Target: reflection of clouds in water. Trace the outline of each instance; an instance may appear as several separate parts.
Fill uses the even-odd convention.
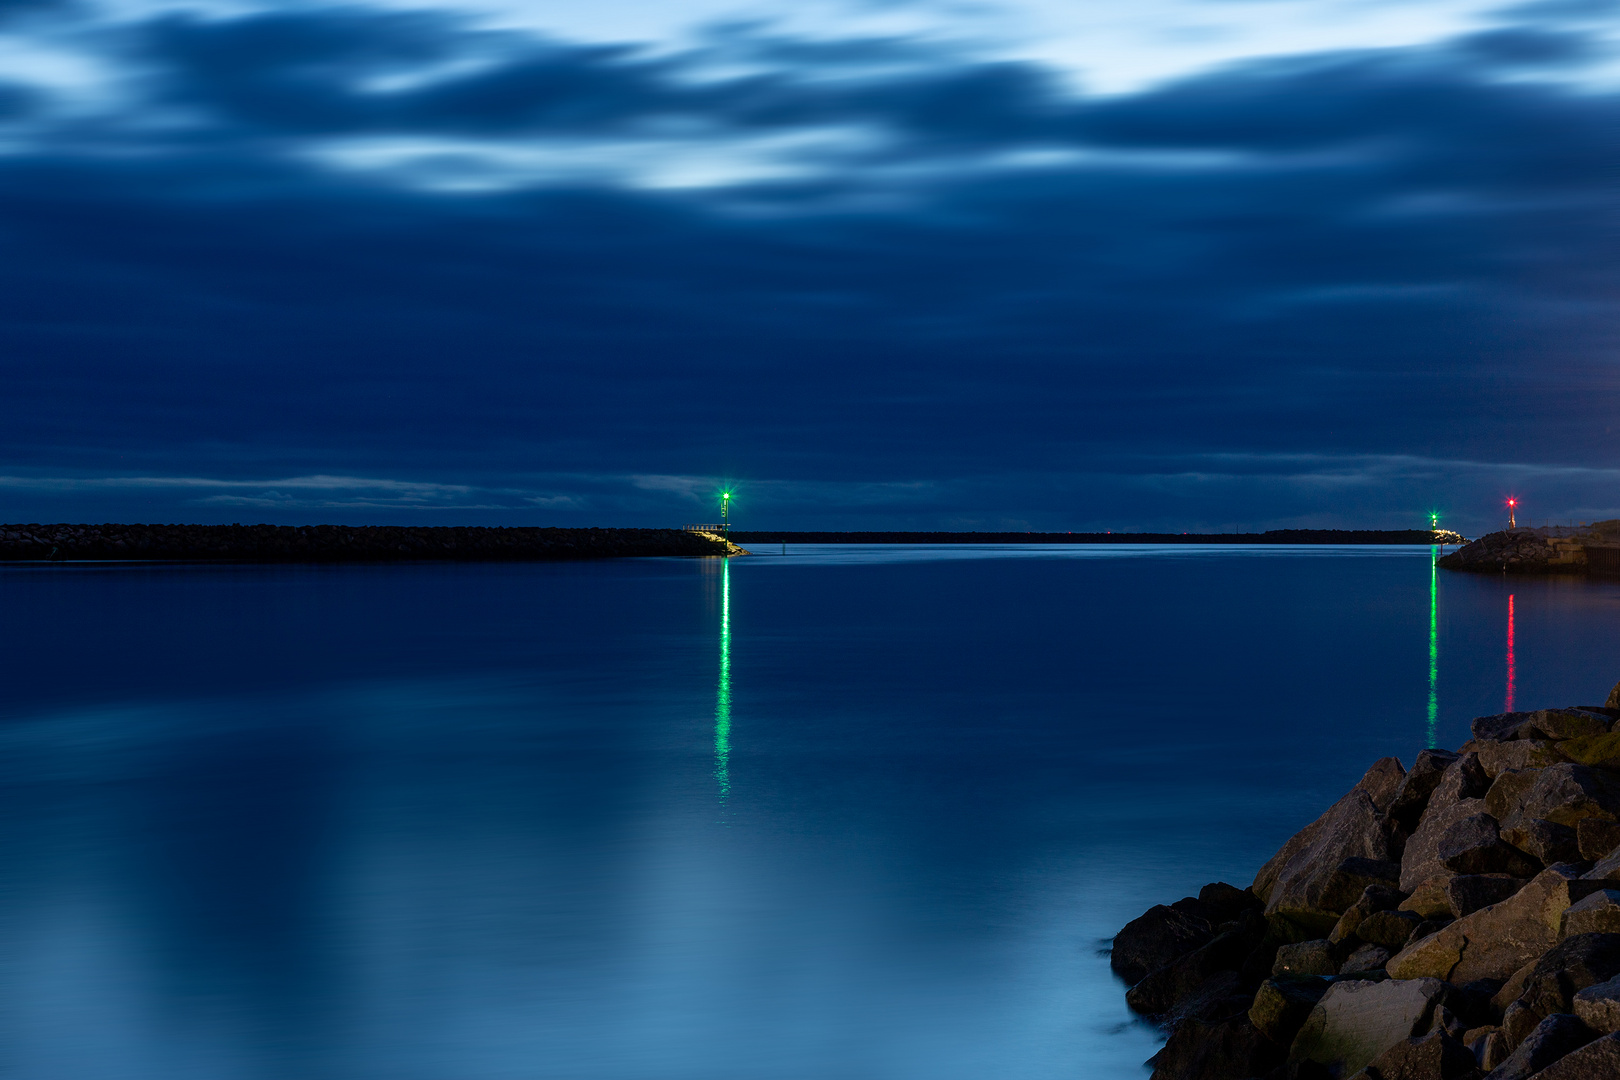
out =
[[[427,1080],[501,1080],[543,1072],[589,1080],[781,1080],[1137,1076],[1156,1039],[1132,1024],[1097,942],[1143,911],[1216,879],[1238,880],[1354,781],[1366,759],[1417,749],[1424,709],[1422,570],[1411,549],[1159,549],[1120,564],[1116,548],[1055,557],[1006,544],[999,555],[952,550],[934,564],[866,570],[802,555],[495,568],[13,576],[9,616],[96,649],[42,649],[9,670],[19,714],[0,726],[0,1021],[0,1070],[27,1080],[405,1076]],[[1501,701],[1504,594],[1531,595],[1516,623],[1520,698],[1583,700],[1616,645],[1619,585],[1447,575],[1445,744],[1465,739],[1467,719]],[[127,625],[195,627],[222,604],[236,613],[234,693],[194,681],[221,668],[213,653],[187,654],[143,700],[134,677],[174,657],[174,635],[129,633]],[[722,825],[716,813],[717,634],[735,614],[733,785]],[[68,709],[91,650],[128,701]],[[81,635],[111,625],[118,649]]]
[[[38,786],[4,838],[4,955],[17,958],[0,973],[6,1015],[26,1022],[8,1060],[29,1065],[18,1076],[147,1076],[406,1071],[431,1077],[509,1077],[542,1061],[575,1077],[679,1076],[975,1076],[1016,1049],[997,1040],[1054,1020],[1050,1001],[1015,994],[992,1010],[1005,1035],[988,1035],[980,985],[991,959],[970,952],[947,963],[917,937],[915,901],[894,836],[782,833],[757,818],[715,831],[712,791],[667,776],[640,790],[636,755],[606,744],[573,756],[523,739],[523,717],[574,724],[582,706],[478,686],[397,684],[355,688],[300,701],[228,701],[98,715],[99,729],[129,728],[121,738],[84,739],[85,717],[32,721],[35,758],[100,758],[65,789]],[[67,1035],[92,1025],[93,1041]]]

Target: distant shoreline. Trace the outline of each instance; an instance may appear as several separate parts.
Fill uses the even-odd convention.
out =
[[[968,544],[972,543],[1091,544],[1123,543],[1144,544],[1430,544],[1434,542],[1431,530],[1276,530],[1260,533],[995,532],[894,531],[878,532],[776,531],[752,529],[731,531],[728,536],[734,543],[863,544]]]
[[[623,529],[609,528],[341,526],[74,524],[0,525],[0,561],[48,562],[91,561],[235,562],[256,563],[358,563],[421,561],[557,561],[605,558],[673,556],[714,557],[736,552],[719,537],[677,529]]]
[[[428,561],[551,561],[625,557],[707,557],[742,553],[741,544],[1227,544],[1431,544],[1434,538],[1428,530],[1275,530],[1263,533],[1079,533],[906,531],[860,532],[734,530],[729,545],[714,534],[678,529],[436,526],[58,524],[0,524],[0,562],[146,561],[163,562],[329,563]]]

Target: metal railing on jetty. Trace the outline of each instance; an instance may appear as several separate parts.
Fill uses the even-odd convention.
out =
[[[680,527],[684,531],[713,533],[723,535],[729,530],[727,524],[685,524]]]

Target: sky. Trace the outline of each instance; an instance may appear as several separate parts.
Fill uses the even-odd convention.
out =
[[[1503,525],[1509,495],[1530,523],[1620,518],[1620,243],[1620,2],[1425,0],[815,0],[771,7],[739,0],[374,0],[340,5],[289,0],[0,0],[0,520],[658,526],[710,520],[728,486],[737,528],[1132,530],[1422,527],[1431,513],[1470,535]]]

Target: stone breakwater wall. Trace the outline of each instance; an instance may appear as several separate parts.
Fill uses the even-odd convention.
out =
[[[1110,964],[1127,985],[1129,1007],[1163,1025],[1169,1039],[1151,1063],[1155,1080],[1607,1080],[1620,1077],[1620,690],[1619,686],[1604,705],[1509,713],[1475,719],[1471,740],[1454,751],[1426,749],[1406,768],[1395,758],[1380,759],[1333,807],[1286,842],[1246,888],[1214,882],[1192,897],[1153,908],[1123,928],[1113,941]]]
[[[1438,559],[1436,564],[1445,569],[1478,572],[1528,574],[1561,573],[1594,573],[1607,575],[1620,573],[1620,519],[1581,526],[1558,526],[1510,529],[1485,535]]]
[[[715,538],[675,529],[602,529],[368,526],[251,526],[14,524],[0,526],[0,560],[62,561],[67,560],[136,560],[260,562],[497,561],[533,561],[635,556],[719,556],[741,553],[741,549]]]

